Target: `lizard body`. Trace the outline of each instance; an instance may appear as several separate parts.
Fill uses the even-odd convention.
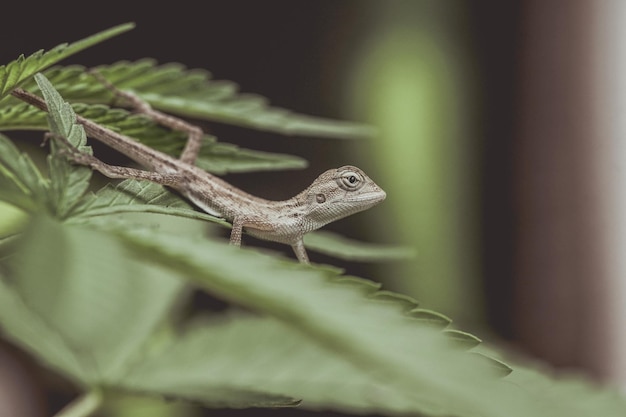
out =
[[[299,261],[308,264],[308,258],[303,242],[304,235],[329,223],[372,207],[385,199],[386,193],[356,166],[345,166],[324,172],[306,189],[292,198],[282,201],[271,201],[252,195],[205,171],[195,165],[203,133],[200,129],[176,118],[151,109],[148,105],[129,93],[116,91],[120,95],[134,101],[137,108],[166,126],[189,131],[189,139],[179,160],[77,115],[77,122],[83,125],[87,135],[100,141],[130,158],[150,171],[109,165],[90,155],[83,153],[71,146],[69,156],[75,163],[88,166],[111,178],[125,179],[129,178],[149,180],[175,189],[203,211],[230,221],[233,226],[230,239],[231,244],[240,245],[242,230],[256,237],[291,245]],[[45,111],[47,107],[42,98],[20,89],[14,89],[13,95]]]

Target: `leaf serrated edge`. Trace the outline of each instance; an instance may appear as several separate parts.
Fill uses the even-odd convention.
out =
[[[182,116],[193,117],[214,122],[231,124],[252,129],[290,135],[350,139],[372,137],[375,133],[373,128],[362,123],[311,116],[297,113],[287,109],[271,106],[266,98],[256,94],[240,93],[237,83],[227,80],[213,80],[210,72],[203,69],[188,68],[180,63],[167,63],[158,65],[154,59],[147,58],[132,62],[124,61],[95,67],[98,72],[119,88],[132,91],[157,109]],[[112,98],[111,93],[100,85],[79,66],[50,68],[51,82],[56,75],[61,82],[55,84],[63,95],[69,99],[93,103],[109,103]],[[71,72],[76,76],[70,82],[63,74],[64,70]],[[83,89],[77,91],[78,85]]]
[[[125,23],[97,33],[71,44],[63,43],[54,47],[47,52],[42,49],[35,52],[28,57],[26,57],[22,54],[15,60],[5,65],[0,66],[0,100],[10,93],[11,90],[19,86],[34,74],[43,70],[53,65],[59,61],[105,40],[134,28],[134,23]],[[33,66],[28,68],[29,63]],[[16,66],[20,68],[15,69]]]

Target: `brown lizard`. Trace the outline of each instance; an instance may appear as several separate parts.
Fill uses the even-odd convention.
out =
[[[133,94],[118,90],[105,81],[100,80],[117,95],[127,100],[138,111],[145,114],[159,124],[189,133],[188,140],[179,160],[77,115],[77,122],[83,126],[88,136],[94,138],[115,149],[151,171],[142,170],[106,164],[95,157],[81,152],[72,146],[68,147],[68,156],[74,163],[91,167],[109,178],[147,180],[175,189],[206,213],[224,218],[233,224],[229,243],[240,246],[243,229],[252,236],[291,245],[299,261],[303,263],[309,262],[303,241],[304,235],[329,223],[372,207],[385,199],[386,193],[359,168],[348,166],[328,170],[315,179],[313,183],[303,191],[290,199],[282,201],[272,201],[253,196],[194,165],[199,152],[203,133],[201,129],[175,117],[157,111]],[[38,96],[18,88],[11,94],[47,112],[46,102]]]

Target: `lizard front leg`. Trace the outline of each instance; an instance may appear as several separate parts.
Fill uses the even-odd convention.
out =
[[[310,263],[309,260],[305,247],[304,248],[303,238],[301,237],[295,244],[291,245],[297,258],[301,263],[308,264]]]
[[[65,145],[61,151],[70,161],[78,165],[86,166],[98,171],[109,178],[116,179],[137,179],[150,181],[167,186],[176,187],[181,181],[180,176],[175,174],[162,174],[157,172],[147,171],[126,167],[110,165],[89,154],[81,152],[64,138],[53,135],[47,135],[46,137],[51,137],[55,140],[62,142]]]
[[[262,230],[267,232],[273,229],[266,224],[258,222],[254,222],[248,223],[243,217],[234,217],[232,224],[232,229],[230,237],[230,244],[236,246],[241,246],[243,227],[248,226],[258,231]],[[297,258],[301,263],[308,264],[310,263],[303,241],[302,236],[295,243],[291,245]]]

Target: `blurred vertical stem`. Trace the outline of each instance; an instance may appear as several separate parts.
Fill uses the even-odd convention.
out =
[[[103,397],[100,389],[95,388],[79,397],[54,416],[57,417],[88,417],[98,410],[102,402]]]
[[[458,1],[446,2],[428,0],[420,1],[369,2],[372,19],[367,40],[357,54],[349,73],[351,106],[355,112],[379,128],[379,135],[372,145],[381,166],[378,175],[388,192],[387,208],[389,215],[386,220],[397,239],[416,247],[418,255],[416,259],[399,267],[395,287],[413,294],[427,306],[449,314],[458,321],[477,322],[482,318],[478,264],[478,235],[477,184],[478,174],[475,170],[475,146],[468,123],[472,118],[472,108],[469,102],[472,85],[468,78],[468,69],[464,13],[466,5]]]

